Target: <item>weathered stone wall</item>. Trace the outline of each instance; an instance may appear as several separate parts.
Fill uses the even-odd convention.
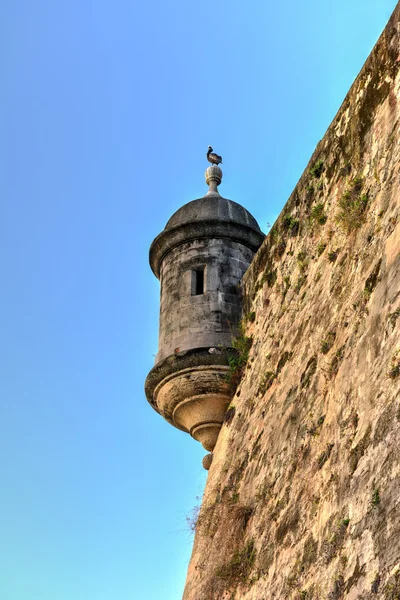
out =
[[[400,219],[400,135],[400,51],[399,34],[400,4],[362,70],[280,216],[248,270],[244,283],[248,335],[253,339],[249,360],[216,445],[199,518],[183,600],[356,599],[400,599]]]

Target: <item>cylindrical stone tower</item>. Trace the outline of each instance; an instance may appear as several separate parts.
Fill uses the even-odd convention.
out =
[[[146,379],[145,391],[149,402],[168,422],[200,441],[206,450],[213,451],[232,393],[228,377],[228,354],[232,346],[232,340],[241,316],[240,282],[264,236],[252,215],[239,204],[221,197],[217,187],[222,179],[222,170],[217,166],[213,165],[206,170],[206,181],[210,189],[204,197],[187,203],[172,216],[164,229],[154,240],[150,249],[150,265],[161,284],[159,347],[155,365]]]

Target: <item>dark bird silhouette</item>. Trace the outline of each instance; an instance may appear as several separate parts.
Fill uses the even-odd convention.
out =
[[[222,163],[222,157],[214,153],[213,152],[213,148],[210,146],[208,146],[207,157],[207,159],[210,163],[218,165],[218,164]]]

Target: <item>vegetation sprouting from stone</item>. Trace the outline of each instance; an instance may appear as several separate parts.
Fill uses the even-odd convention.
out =
[[[278,241],[274,249],[274,255],[276,258],[280,258],[282,257],[284,253],[286,248],[286,244],[287,244],[285,239],[282,239]]]
[[[336,220],[340,227],[348,234],[349,234],[359,228],[362,224],[365,217],[365,213],[368,203],[368,194],[362,193],[363,183],[364,181],[362,177],[356,177],[351,183],[339,200],[339,210],[336,216]]]
[[[297,260],[300,272],[304,274],[307,269],[309,264],[309,260],[305,251],[300,251],[297,256]]]
[[[349,175],[350,175],[352,167],[351,168],[351,163],[348,161],[346,161],[342,168],[341,168],[339,172],[341,177],[345,177]]]
[[[315,275],[314,280],[315,284],[316,283],[321,279],[322,275],[321,271],[319,269]]]
[[[400,375],[400,349],[398,349],[394,354],[392,357],[388,374],[391,379],[397,379]]]
[[[329,370],[329,375],[332,377],[336,375],[339,369],[341,363],[344,357],[344,353],[345,347],[344,344],[342,347],[337,350],[332,360]]]
[[[330,526],[331,528],[327,536],[322,545],[322,555],[326,564],[330,563],[337,554],[342,547],[344,543],[347,532],[348,527],[350,520],[346,518],[335,522]]]
[[[371,501],[372,506],[375,508],[379,505],[381,501],[379,488],[375,488],[373,491]]]
[[[263,395],[266,393],[266,392],[271,386],[276,376],[274,372],[272,371],[268,371],[263,374],[263,375],[260,382],[258,390],[258,394]]]
[[[303,550],[302,560],[301,567],[303,571],[311,566],[315,561],[317,556],[318,544],[311,534],[310,534],[306,540]]]
[[[254,566],[257,554],[254,543],[254,540],[250,540],[241,550],[236,550],[230,560],[230,561],[220,566],[216,571],[216,576],[225,581],[228,587],[236,585],[240,583],[246,583]]]
[[[393,330],[395,328],[397,320],[400,316],[400,308],[399,308],[393,312],[389,313],[388,318],[390,324]]]
[[[325,242],[321,242],[317,245],[316,252],[317,252],[317,256],[321,256],[324,251],[325,251],[327,244]]]
[[[276,270],[273,270],[269,271],[265,271],[262,276],[261,279],[257,282],[256,287],[256,291],[257,291],[263,287],[265,283],[267,283],[269,287],[273,287],[277,279],[277,274]]]
[[[227,380],[235,386],[237,386],[242,376],[249,357],[249,353],[254,339],[250,336],[247,336],[245,330],[245,324],[242,320],[239,325],[237,337],[234,337],[232,345],[234,350],[228,353],[229,369],[227,376]]]
[[[186,521],[187,527],[190,533],[193,534],[196,532],[197,525],[199,520],[200,511],[201,507],[200,502],[199,504],[199,498],[195,498],[198,500],[198,503],[191,509],[190,513],[186,517]]]
[[[301,579],[303,575],[315,562],[318,556],[318,542],[313,537],[311,533],[307,538],[304,545],[302,553],[298,553],[289,575],[286,579],[285,584],[287,588],[294,591],[300,587]],[[297,600],[309,598],[311,599],[314,597],[312,593],[312,586],[307,590],[303,590],[299,592],[299,594],[292,597]]]
[[[329,262],[335,262],[337,258],[338,254],[338,252],[337,250],[333,250],[328,253],[328,258]]]
[[[294,289],[296,293],[299,293],[300,290],[305,283],[307,279],[307,275],[305,274],[303,274],[298,277],[295,287],[294,288]]]
[[[286,364],[293,356],[293,352],[285,351],[281,356],[279,360],[275,371],[269,370],[265,372],[261,377],[258,389],[258,395],[264,395],[266,392],[272,385],[274,381],[278,376]]]
[[[336,332],[332,330],[326,334],[325,338],[321,340],[321,351],[323,354],[327,354],[329,352],[333,345],[336,337]]]
[[[397,571],[389,580],[385,586],[383,600],[400,600],[400,570]]]
[[[283,279],[282,290],[282,294],[284,298],[285,298],[288,291],[291,285],[290,276],[284,276]]]
[[[299,229],[299,221],[298,219],[293,217],[292,215],[287,214],[283,217],[282,222],[282,227],[284,231],[289,233],[290,235],[294,236],[298,233]]]
[[[310,170],[310,172],[311,176],[317,179],[319,179],[321,176],[325,168],[322,160],[318,160],[313,166]]]
[[[306,433],[314,437],[318,435],[319,435],[322,426],[325,420],[325,415],[323,415],[318,419],[316,424],[313,423],[311,426],[306,429]]]
[[[309,219],[310,219],[311,224],[316,223],[320,225],[324,225],[327,221],[328,217],[325,211],[323,203],[318,203],[312,208]]]
[[[277,279],[277,274],[276,270],[275,270],[268,272],[265,277],[266,281],[269,287],[271,287],[273,286]]]

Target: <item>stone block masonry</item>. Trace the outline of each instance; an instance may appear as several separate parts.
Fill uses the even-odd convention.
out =
[[[371,599],[394,600],[400,598],[400,164],[400,40],[399,36],[400,8],[399,4],[279,217],[247,271],[243,284],[247,334],[253,340],[247,365],[218,438],[197,525],[194,545],[183,600]]]

